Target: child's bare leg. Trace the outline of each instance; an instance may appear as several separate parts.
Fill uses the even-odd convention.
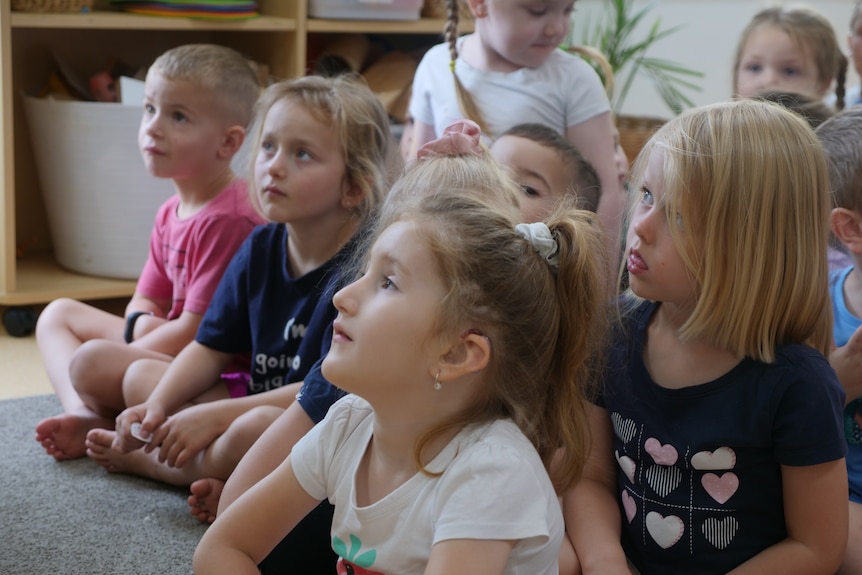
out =
[[[48,377],[63,407],[65,412],[76,412],[86,408],[73,387],[69,374],[69,370],[73,355],[84,342],[96,339],[103,339],[121,342],[124,326],[123,318],[78,301],[66,298],[62,298],[49,303],[40,314],[36,325],[36,340]]]
[[[212,478],[207,478],[194,481],[190,486],[191,495],[187,499],[190,508],[191,514],[203,523],[212,523],[216,517],[219,501],[225,482],[221,480]]]
[[[82,343],[72,355],[68,368],[69,374],[68,378],[75,393],[79,407],[73,407],[62,414],[42,420],[36,427],[36,436],[47,452],[58,460],[82,457],[86,454],[85,440],[87,432],[94,428],[113,429],[115,416],[125,407],[122,391],[123,375],[129,365],[142,357],[168,357],[151,351],[103,339],[94,339]]]
[[[226,480],[244,454],[269,425],[284,411],[278,407],[260,406],[247,412],[235,420],[227,430],[208,447],[179,468],[171,467],[165,463],[159,462],[157,450],[147,453],[142,450],[137,450],[127,453],[112,449],[116,432],[104,429],[92,429],[86,437],[87,455],[108,471],[143,476],[173,485],[188,486],[198,479],[207,478]]]

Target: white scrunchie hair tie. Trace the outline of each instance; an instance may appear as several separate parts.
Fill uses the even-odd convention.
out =
[[[553,271],[557,270],[559,266],[559,247],[546,224],[542,222],[534,223],[520,223],[515,226],[515,230],[521,234],[524,238],[530,241],[533,247],[546,261]]]

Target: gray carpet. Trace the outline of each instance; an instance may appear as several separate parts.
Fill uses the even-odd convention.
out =
[[[35,440],[35,424],[43,418],[60,412],[60,404],[52,394],[27,398],[0,401],[0,575],[19,575],[67,574],[71,575],[158,574],[191,574],[191,560],[194,548],[206,528],[189,514],[186,503],[187,490],[168,487],[147,480],[108,473],[87,458],[59,463],[50,458]]]

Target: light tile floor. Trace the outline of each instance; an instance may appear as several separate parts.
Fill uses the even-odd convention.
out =
[[[11,337],[2,326],[0,328],[0,399],[4,399],[49,393],[53,393],[53,389],[47,377],[37,346],[35,336],[19,337]],[[126,300],[100,300],[89,303],[116,313],[122,313]],[[33,306],[36,311],[40,311],[43,306]],[[0,307],[0,313],[4,313],[6,308]]]

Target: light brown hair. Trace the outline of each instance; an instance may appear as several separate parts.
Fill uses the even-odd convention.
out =
[[[359,76],[352,73],[333,77],[307,76],[272,84],[262,95],[256,108],[253,136],[254,150],[260,147],[264,119],[274,104],[282,100],[293,100],[301,103],[321,121],[332,125],[338,134],[345,166],[347,180],[361,190],[363,199],[355,209],[360,217],[366,217],[378,207],[389,187],[391,177],[401,165],[397,157],[397,147],[392,136],[387,115],[380,101]],[[259,201],[258,194],[249,194],[255,203]],[[255,160],[255,154],[251,154],[252,167]]]
[[[606,242],[596,214],[562,205],[548,220],[548,226],[559,247],[559,266],[556,272],[514,226],[518,223],[516,185],[487,153],[482,157],[441,157],[416,162],[395,185],[381,217],[380,232],[391,222],[407,220],[417,223],[430,248],[447,293],[441,305],[437,329],[440,334],[455,334],[474,328],[489,338],[492,351],[484,386],[474,405],[425,433],[417,443],[414,454],[421,469],[421,449],[441,433],[473,423],[510,417],[537,448],[559,491],[571,485],[580,474],[588,445],[584,398],[586,388],[594,374],[594,362],[605,345],[606,328],[607,264]],[[560,447],[566,447],[564,457],[551,468],[551,460]],[[418,194],[411,193],[418,182],[424,189]]]
[[[190,82],[207,91],[230,123],[248,128],[251,119],[254,106],[261,92],[261,86],[251,63],[238,52],[228,47],[211,44],[187,44],[170,49],[159,56],[151,66],[148,73],[157,73],[169,80],[182,80]]]

